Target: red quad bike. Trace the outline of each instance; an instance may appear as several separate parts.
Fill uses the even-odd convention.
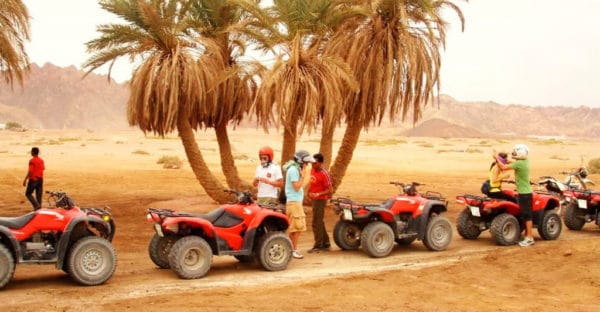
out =
[[[587,170],[582,167],[576,170],[568,172],[560,172],[560,174],[567,175],[567,178],[562,182],[555,178],[550,176],[543,176],[539,178],[538,185],[559,198],[560,202],[560,207],[557,213],[561,214],[561,210],[569,204],[569,199],[573,198],[573,191],[578,190],[586,189],[587,185],[594,185],[593,181],[589,180],[587,177]]]
[[[465,239],[477,239],[482,231],[489,229],[494,240],[499,245],[512,245],[517,243],[524,228],[524,222],[521,218],[520,207],[515,202],[474,195],[467,194],[456,196],[457,202],[466,206],[457,217],[457,231]],[[556,196],[546,192],[534,191],[532,200],[533,210],[532,222],[541,237],[546,240],[553,240],[558,238],[562,229],[562,224],[560,216],[557,210],[560,206],[559,200]],[[515,190],[503,190],[503,192],[516,198],[518,194]]]
[[[290,261],[292,253],[292,244],[285,232],[289,225],[289,220],[286,215],[269,207],[259,205],[254,202],[249,192],[241,192],[234,190],[224,190],[236,196],[236,202],[224,205],[205,214],[183,212],[166,209],[148,208],[147,220],[154,225],[155,233],[149,244],[149,255],[154,264],[161,268],[171,268],[181,279],[193,279],[203,277],[211,267],[213,255],[232,255],[241,262],[249,263],[258,260],[264,269],[270,271],[284,270]]]
[[[379,204],[360,204],[344,198],[333,199],[335,212],[340,215],[340,220],[336,223],[333,234],[336,245],[343,250],[355,250],[360,246],[371,257],[384,257],[389,255],[394,245],[394,241],[400,245],[408,245],[417,239],[421,240],[429,250],[437,251],[446,250],[452,239],[452,226],[448,219],[442,216],[443,212],[447,211],[447,201],[437,192],[417,193],[416,186],[424,185],[417,182],[407,184],[400,182],[389,182],[399,187],[400,193]]]
[[[577,189],[579,190],[572,190],[564,192],[565,200],[567,203],[564,214],[564,221],[566,226],[571,230],[581,230],[586,222],[593,222],[600,227],[600,192],[597,191]]]
[[[112,216],[106,209],[92,208],[81,208],[75,205],[72,199],[65,192],[46,192],[49,196],[49,202],[55,201],[53,207],[42,208],[20,217],[6,217],[0,218],[0,288],[6,286],[14,274],[16,264],[55,264],[57,268],[62,270],[69,274],[72,279],[83,285],[98,285],[103,283],[111,277],[116,267],[116,254],[111,242],[115,232],[115,226]]]

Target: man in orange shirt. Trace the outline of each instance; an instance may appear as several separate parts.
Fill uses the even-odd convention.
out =
[[[312,166],[309,191],[308,195],[312,201],[313,215],[312,226],[314,237],[314,243],[313,248],[308,251],[310,253],[330,250],[330,241],[324,223],[324,210],[328,200],[333,193],[332,181],[328,172],[322,165],[324,161],[324,156],[320,153],[312,155],[315,161]]]
[[[40,209],[41,207],[43,188],[43,173],[45,169],[44,162],[39,156],[39,148],[34,146],[31,150],[31,154],[32,158],[30,159],[28,167],[28,171],[23,182],[23,186],[26,186],[25,194],[28,199],[31,203],[34,210]],[[35,190],[35,199],[32,195]]]

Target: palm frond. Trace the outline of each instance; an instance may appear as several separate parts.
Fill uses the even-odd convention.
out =
[[[29,20],[29,14],[27,9],[21,0],[5,0],[0,2],[0,74],[4,79],[6,83],[12,86],[15,79],[21,84],[23,83],[24,75],[29,68],[29,58],[25,50],[25,42],[30,39]]]

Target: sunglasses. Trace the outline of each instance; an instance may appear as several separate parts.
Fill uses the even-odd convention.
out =
[[[267,156],[260,156],[260,160],[268,161],[269,159],[269,157]]]

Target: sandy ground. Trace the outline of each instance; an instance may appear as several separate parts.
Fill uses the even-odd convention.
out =
[[[164,169],[156,163],[161,156],[177,156],[186,161],[181,144],[176,136],[161,139],[145,135],[136,130],[109,133],[80,130],[0,132],[0,215],[17,217],[30,211],[21,182],[25,174],[31,146],[38,145],[46,165],[45,189],[66,191],[82,206],[110,206],[117,223],[117,233],[114,242],[118,257],[117,271],[106,284],[94,287],[77,286],[67,275],[51,266],[19,265],[12,281],[0,294],[0,311],[160,311],[171,309],[182,311],[341,311],[354,310],[377,311],[398,310],[411,311],[600,311],[600,231],[595,224],[587,224],[582,231],[574,232],[565,228],[557,241],[542,241],[536,233],[536,244],[529,248],[495,246],[487,231],[474,241],[463,240],[455,231],[453,241],[445,252],[429,252],[419,240],[408,246],[396,246],[389,258],[371,259],[360,250],[348,252],[335,247],[330,252],[315,254],[305,253],[313,244],[310,230],[300,236],[300,246],[306,257],[301,260],[292,260],[286,271],[266,272],[256,265],[241,264],[232,257],[215,257],[213,266],[206,277],[196,280],[180,280],[173,272],[156,268],[148,257],[147,246],[153,232],[145,217],[146,207],[157,207],[206,212],[216,207],[199,186],[187,164],[180,169]],[[397,191],[388,182],[392,180],[423,182],[422,191],[430,190],[442,193],[449,202],[448,217],[454,225],[461,207],[455,201],[455,195],[476,192],[485,177],[492,149],[508,150],[516,140],[404,138],[395,136],[394,130],[376,129],[363,136],[347,174],[337,194],[358,200],[380,202]],[[544,175],[562,176],[558,172],[574,168],[596,156],[600,142],[592,140],[557,141],[528,139],[523,141],[531,147],[532,177]],[[256,152],[261,145],[271,144],[280,155],[279,135],[251,129],[231,132],[239,172],[250,180],[256,165]],[[216,174],[220,174],[216,143],[211,131],[198,133],[199,145]],[[306,135],[298,143],[298,147],[314,152],[318,147],[318,137]],[[330,208],[326,213],[326,223],[330,234],[337,217]],[[600,181],[600,175],[591,175],[592,180]],[[310,207],[306,207],[310,223]]]

